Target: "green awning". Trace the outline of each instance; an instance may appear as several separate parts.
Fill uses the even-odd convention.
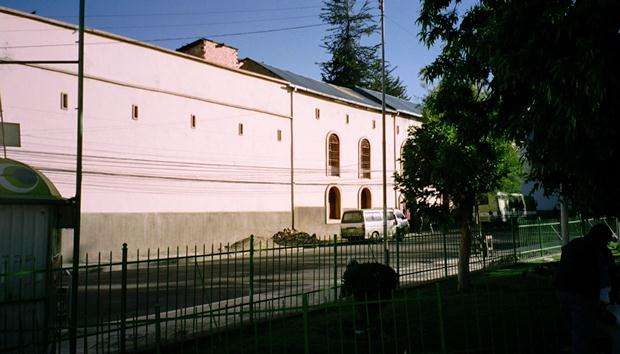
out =
[[[14,160],[0,158],[0,198],[4,199],[19,200],[62,200],[62,197],[51,181],[40,172],[30,166]]]

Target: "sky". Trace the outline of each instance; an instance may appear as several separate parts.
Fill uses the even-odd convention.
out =
[[[248,57],[316,79],[321,79],[319,63],[329,58],[321,45],[326,29],[319,18],[322,0],[228,0],[224,1],[204,0],[86,0],[86,26],[121,35],[171,49],[175,49],[200,37],[209,38],[239,48],[239,58]],[[427,49],[418,39],[419,28],[415,22],[419,11],[420,1],[410,0],[385,0],[386,58],[396,69],[395,73],[403,80],[413,101],[419,101],[428,92],[419,76],[420,69],[430,63],[439,52],[438,48]],[[72,23],[78,23],[78,0],[0,0],[0,6],[30,12],[35,10],[38,15]],[[379,36],[369,40],[379,42]],[[246,33],[258,31],[269,31],[261,33]]]

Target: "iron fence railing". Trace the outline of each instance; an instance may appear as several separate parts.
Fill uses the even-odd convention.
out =
[[[200,336],[299,312],[303,307],[330,304],[339,298],[340,281],[350,259],[362,262],[383,262],[383,244],[374,242],[354,243],[339,240],[336,236],[310,244],[293,246],[281,246],[269,241],[257,240],[252,236],[247,242],[170,249],[142,250],[122,244],[120,261],[111,253],[85,256],[79,268],[78,299],[78,352],[108,353],[133,351]],[[0,275],[0,352],[43,352],[53,349],[57,353],[69,352],[69,328],[71,267],[60,267],[42,270],[34,269],[34,259],[4,259]],[[535,220],[484,227],[475,231],[470,266],[472,270],[480,270],[499,264],[560,252],[559,222]],[[457,274],[460,235],[457,230],[408,234],[388,241],[391,264],[399,274],[401,286],[413,286]],[[570,221],[572,236],[578,236],[594,222],[604,222],[616,226],[615,220],[575,220]]]

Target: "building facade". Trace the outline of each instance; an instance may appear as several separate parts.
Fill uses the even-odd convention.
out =
[[[381,105],[376,92],[338,87],[307,78],[248,59],[238,62],[234,48],[203,39],[173,51],[90,29],[85,37],[84,139],[82,219],[82,253],[115,252],[127,241],[131,249],[172,249],[233,242],[253,234],[266,237],[288,226],[321,236],[338,234],[340,214],[347,209],[382,206],[381,161]],[[77,65],[57,64],[0,64],[0,93],[5,124],[19,125],[18,142],[8,145],[6,156],[38,168],[57,186],[63,197],[70,198],[75,194]],[[0,7],[0,60],[75,60],[77,56],[77,32],[75,26]],[[386,99],[388,206],[399,207],[398,196],[393,187],[393,176],[409,128],[421,125],[415,105],[392,97]],[[64,254],[70,254],[70,230],[64,234]]]

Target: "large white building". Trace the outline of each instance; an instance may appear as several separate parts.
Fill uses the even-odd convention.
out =
[[[236,49],[203,39],[173,51],[96,30],[87,30],[85,37],[84,166],[82,216],[82,252],[117,252],[124,241],[133,249],[191,247],[237,241],[250,235],[268,236],[287,226],[322,236],[338,233],[340,214],[346,209],[382,206],[381,112],[380,95],[374,91],[337,87],[248,59],[237,61]],[[58,188],[63,197],[71,198],[75,192],[77,66],[62,64],[0,64],[0,92],[5,124],[19,125],[19,142],[8,147],[8,157],[29,164],[43,172]],[[77,56],[77,30],[72,25],[0,7],[0,60],[75,60]],[[387,144],[388,206],[399,207],[391,176],[398,167],[399,154],[409,127],[420,125],[417,105],[388,96]],[[70,250],[70,237],[65,237],[65,253]]]

